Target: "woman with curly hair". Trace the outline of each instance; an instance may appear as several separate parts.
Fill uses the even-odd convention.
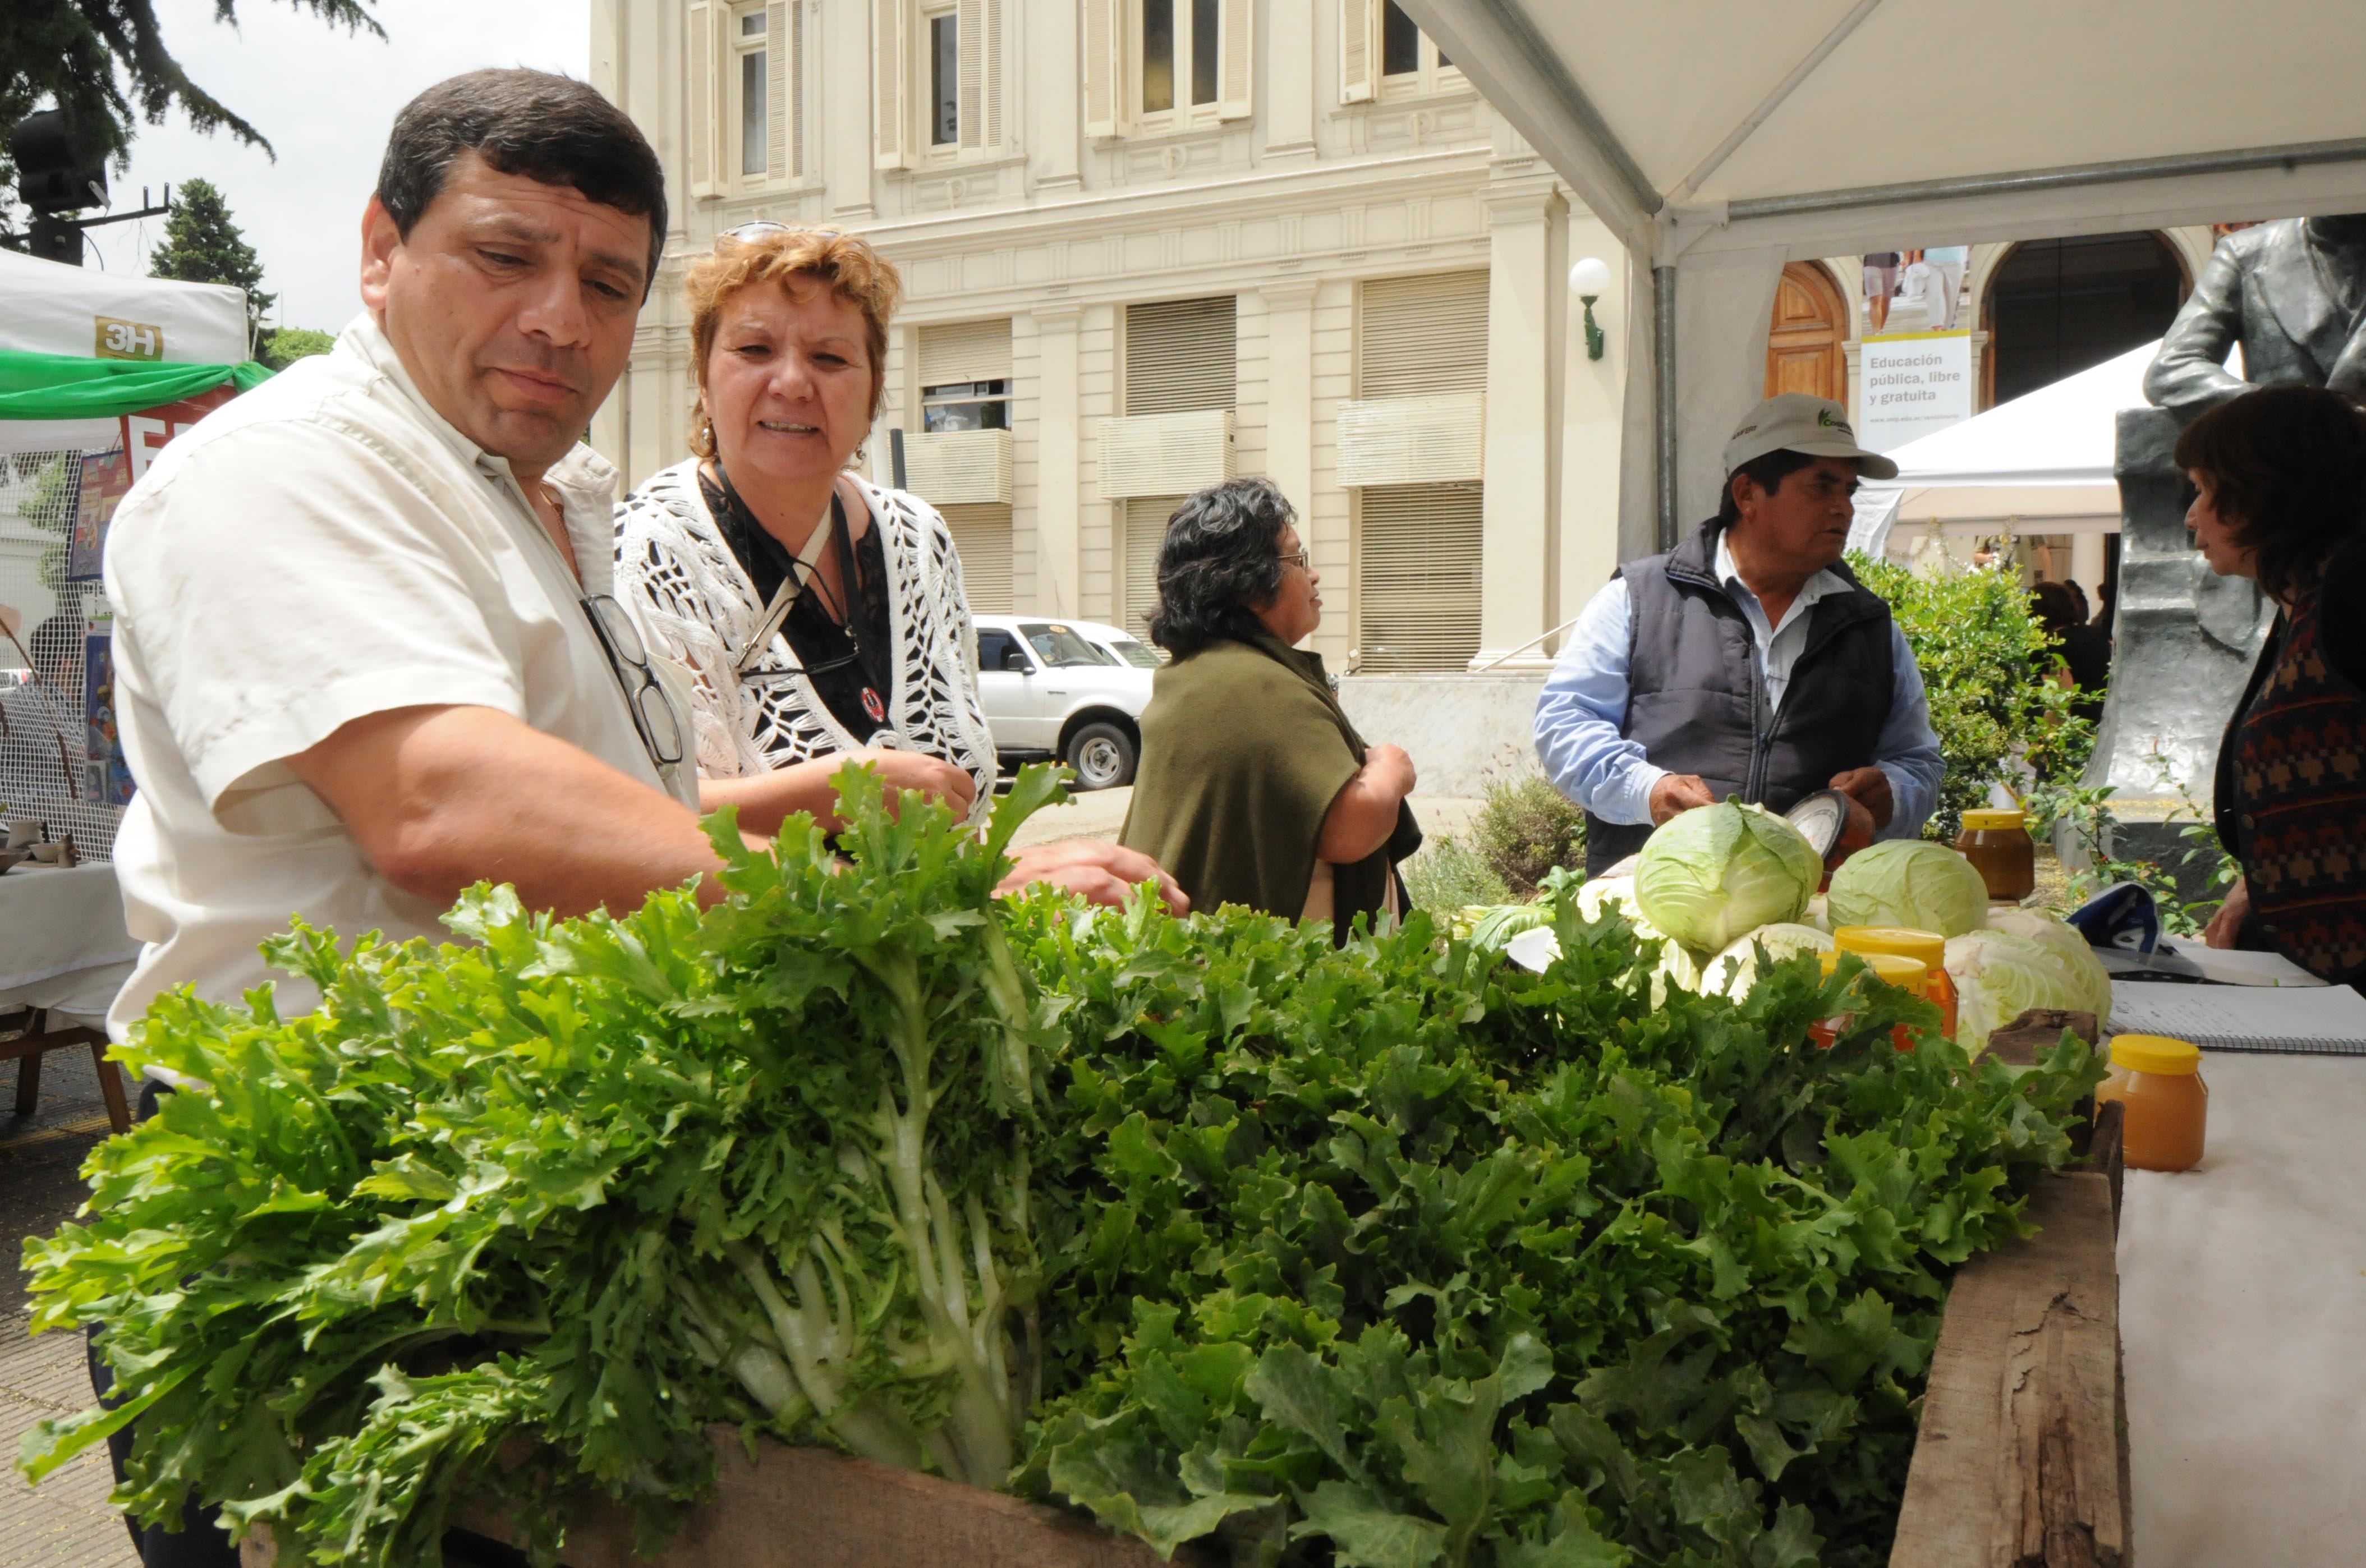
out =
[[[2322,389],[2281,385],[2248,392],[2206,413],[2180,434],[2174,458],[2196,490],[2186,521],[2209,568],[2221,576],[2251,577],[2280,608],[2273,629],[2224,739],[2217,763],[2214,802],[2218,836],[2244,870],[2205,933],[2211,946],[2268,947],[2337,985],[2366,977],[2366,412],[2343,395]]]
[[[896,269],[863,239],[835,229],[753,222],[729,231],[685,271],[697,400],[689,459],[655,474],[616,508],[616,590],[645,640],[693,674],[692,722],[704,803],[738,805],[743,829],[770,834],[791,810],[831,822],[835,775],[851,761],[877,766],[890,788],[918,791],[976,820],[989,809],[997,771],[995,745],[978,700],[975,631],[949,527],[935,509],[913,494],[865,482],[851,469],[884,399],[888,323],[902,288]],[[1108,844],[1075,840],[1019,852],[1014,881],[1051,881],[1106,902],[1147,880],[1174,894],[1155,865]]]
[[[1268,479],[1233,479],[1190,495],[1171,517],[1157,562],[1158,605],[1150,621],[1151,638],[1174,657],[1155,677],[1153,699],[1141,716],[1141,761],[1121,841],[1166,867],[1198,908],[1233,904],[1328,923],[1343,943],[1357,919],[1402,912],[1405,901],[1397,866],[1419,849],[1422,836],[1405,802],[1416,781],[1409,756],[1395,745],[1367,746],[1341,709],[1319,655],[1294,648],[1321,623],[1320,583],[1281,491]]]

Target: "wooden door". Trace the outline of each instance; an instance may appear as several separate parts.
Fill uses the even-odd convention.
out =
[[[1786,266],[1779,285],[1770,330],[1764,394],[1770,397],[1785,392],[1806,392],[1846,404],[1848,399],[1845,348],[1849,329],[1849,307],[1828,270],[1817,263],[1792,263]]]

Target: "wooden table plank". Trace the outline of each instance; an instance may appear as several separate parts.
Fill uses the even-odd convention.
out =
[[[2027,1216],[2040,1234],[1966,1262],[1954,1281],[1924,1402],[1920,1433],[1891,1560],[1892,1568],[2114,1568],[2127,1562],[2128,1514],[2124,1472],[2112,1213],[2109,1179],[2099,1172],[2043,1177],[2032,1192]]]

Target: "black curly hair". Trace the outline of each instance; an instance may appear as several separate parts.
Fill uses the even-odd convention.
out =
[[[1192,493],[1170,516],[1157,561],[1158,605],[1148,621],[1151,640],[1180,659],[1221,639],[1250,637],[1265,630],[1256,610],[1275,601],[1283,578],[1279,542],[1283,530],[1295,523],[1295,511],[1273,481],[1259,478],[1229,480]]]

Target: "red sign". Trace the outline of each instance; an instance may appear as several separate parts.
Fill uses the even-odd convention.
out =
[[[122,415],[119,421],[122,446],[129,458],[130,480],[135,483],[143,476],[150,463],[169,441],[191,428],[201,417],[238,395],[234,384],[226,381],[222,385],[187,399],[133,414]]]

